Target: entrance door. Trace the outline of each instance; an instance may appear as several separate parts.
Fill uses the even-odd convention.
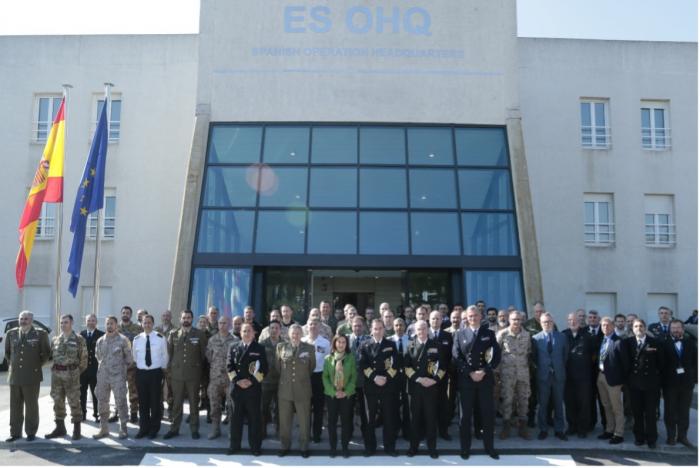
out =
[[[375,308],[375,294],[372,292],[333,292],[333,309],[343,309],[346,304],[353,304],[362,315],[367,307]]]

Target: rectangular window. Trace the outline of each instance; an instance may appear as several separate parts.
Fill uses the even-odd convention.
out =
[[[647,294],[646,317],[641,317],[646,319],[647,323],[658,322],[658,309],[661,307],[669,308],[677,318],[681,318],[678,313],[677,308],[677,293],[667,293],[655,292]]]
[[[645,242],[647,246],[671,246],[676,244],[676,234],[675,225],[673,221],[673,195],[645,195]]]
[[[108,109],[109,127],[109,134],[108,141],[111,143],[120,141],[121,112],[121,99],[112,98],[110,109]],[[94,125],[97,126],[97,121],[104,105],[104,99],[97,100],[97,111]]]
[[[62,99],[62,95],[45,95],[36,97],[36,109],[35,113],[36,119],[33,125],[33,136],[32,140],[35,142],[45,142],[47,139],[49,134],[55,117],[58,111]]]
[[[36,234],[36,239],[53,239],[56,232],[56,204],[50,203],[44,203],[42,206],[41,213],[38,222]]]
[[[102,229],[101,238],[102,240],[115,238],[116,219],[116,195],[105,193],[104,202],[104,206],[102,212]],[[90,214],[88,221],[88,237],[94,240],[96,237],[98,220],[96,212]]]
[[[580,103],[581,125],[581,143],[584,148],[597,149],[608,149],[611,144],[611,139],[609,121],[609,101],[600,99],[582,99]]]
[[[641,128],[642,148],[652,150],[664,150],[671,147],[671,141],[667,102],[642,101],[641,106]]]
[[[615,240],[613,209],[613,199],[612,194],[584,194],[584,237],[586,245],[608,246],[613,244]]]
[[[616,293],[602,292],[587,292],[585,298],[585,308],[587,311],[592,310],[598,311],[600,317],[608,316],[612,317],[617,313],[616,298]]]
[[[524,294],[523,294],[521,273],[518,271],[507,271],[489,270],[479,271],[465,270],[464,274],[466,294],[468,304],[473,304],[478,300],[483,300],[487,305],[501,309],[505,309],[513,305],[518,310],[523,310],[524,306]]]

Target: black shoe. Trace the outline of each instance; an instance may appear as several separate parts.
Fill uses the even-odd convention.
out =
[[[666,444],[668,445],[675,446],[677,442],[675,438],[671,437],[669,437],[668,439],[667,437]]]
[[[194,431],[193,433],[192,431],[191,438],[195,440],[196,440],[200,439],[200,435],[198,431]]]
[[[438,457],[438,453],[435,451],[430,451],[429,454],[430,458],[435,459],[439,458]]]
[[[34,435],[28,435],[26,438],[27,441],[30,442],[35,440],[36,438],[36,436]]]
[[[109,423],[113,423],[119,421],[119,417],[118,414],[112,415],[114,416],[109,417],[108,421]]]
[[[499,460],[500,458],[499,454],[498,453],[494,451],[489,451],[491,452],[488,452],[489,457],[493,458],[491,459]]]
[[[330,451],[330,455],[328,455],[332,458],[335,458],[337,454],[337,450],[333,448],[331,448]]]
[[[157,432],[155,433],[150,433],[148,436],[148,438],[152,440],[157,438],[158,433]]]
[[[134,424],[137,423],[138,423],[138,415],[136,413],[132,413],[134,414],[131,414],[130,419],[129,421]]]
[[[310,454],[308,450],[304,450],[302,451],[301,452],[301,457],[304,458],[309,458]]]
[[[640,440],[635,440],[634,443],[635,446],[640,446],[644,445],[645,442]]]
[[[690,442],[687,438],[688,437],[681,437],[683,438],[678,438],[678,442],[690,449],[694,449],[696,448],[695,445]]]
[[[21,438],[22,437],[18,436],[11,435],[10,437],[5,440],[5,442],[9,442],[7,443],[13,442]],[[28,438],[29,440],[29,437]]]
[[[460,453],[460,457],[464,460],[468,460],[470,457],[470,456],[469,452],[464,451]]]
[[[417,453],[417,451],[413,449],[409,449],[407,453],[407,456],[410,457],[414,457]]]
[[[483,438],[483,431],[481,430],[475,432],[475,438],[478,440],[482,440]]]
[[[321,439],[320,436],[314,436],[312,440],[313,440],[314,443],[320,443]]]
[[[206,421],[209,425],[210,424],[212,423],[212,419],[210,415],[207,415],[206,417]]]
[[[365,458],[366,457],[370,457],[374,455],[375,453],[375,451],[373,450],[366,449],[363,454]]]
[[[559,432],[555,432],[555,437],[563,441],[568,441],[568,438],[565,433]]]
[[[253,456],[258,457],[262,454],[261,453],[260,449],[254,449],[256,450],[252,450],[252,452],[251,452]]]
[[[341,452],[343,458],[349,458],[350,456],[349,450],[347,448],[343,448]]]
[[[85,411],[82,415],[81,423],[82,422],[86,422],[86,415]]]
[[[177,432],[169,431],[164,435],[163,439],[167,440],[177,436],[180,434]]]
[[[597,437],[598,439],[603,440],[607,440],[612,438],[613,436],[613,434],[612,433],[604,432],[598,436]]]
[[[278,454],[279,457],[284,457],[289,454],[289,449],[283,449],[279,451]]]
[[[143,438],[148,434],[144,431],[138,431],[138,433],[133,437],[136,439],[141,439]]]
[[[587,433],[583,431],[579,431],[581,432],[578,432],[578,438],[585,439],[587,437]]]
[[[229,447],[227,451],[227,455],[233,455],[237,453],[238,451],[239,450],[231,447]]]
[[[577,431],[573,428],[571,428],[571,427],[567,429],[565,433],[568,437],[569,436],[576,434]]]
[[[99,415],[94,415],[94,419],[95,423],[99,423],[100,421]]]
[[[387,449],[386,454],[392,457],[398,457],[398,452],[394,449],[390,450],[388,450]]]
[[[443,440],[450,441],[452,440],[452,438],[448,432],[444,432],[440,434],[440,436]]]
[[[619,436],[614,436],[610,438],[609,443],[610,444],[614,445],[621,444],[624,440],[624,438]]]
[[[648,448],[651,449],[656,449],[656,443],[654,442],[649,442],[648,444]]]
[[[537,437],[539,441],[540,440],[543,440],[547,438],[548,436],[548,435],[547,431],[540,431]]]

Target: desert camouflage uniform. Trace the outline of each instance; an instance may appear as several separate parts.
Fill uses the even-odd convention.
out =
[[[510,421],[512,416],[514,399],[517,406],[517,417],[522,420],[527,420],[528,400],[530,393],[529,357],[531,350],[530,334],[523,329],[516,336],[508,328],[498,332],[497,341],[501,347],[502,357],[499,368],[500,372],[502,405],[501,410],[504,421]]]
[[[136,366],[133,360],[127,369],[127,382],[131,415],[138,415],[139,406],[138,405],[139,402],[136,384]],[[134,337],[144,331],[138,323],[131,322],[125,326],[123,322],[119,322],[118,332],[128,338],[129,341],[132,345]]]
[[[212,429],[212,433],[219,431],[222,411],[222,403],[228,397],[230,381],[228,377],[226,365],[230,346],[238,340],[232,334],[222,337],[219,333],[215,333],[209,340],[207,344],[206,357],[210,364],[209,375],[209,382],[207,393],[211,407]]]
[[[133,362],[131,347],[128,338],[120,334],[113,336],[103,335],[97,342],[95,354],[99,363],[97,375],[97,382],[96,391],[100,416],[100,420],[106,422],[109,416],[110,392],[114,393],[115,403],[122,424],[126,424],[128,420],[127,393],[126,381],[127,377],[127,369]]]

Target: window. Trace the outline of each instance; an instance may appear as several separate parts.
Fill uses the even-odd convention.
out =
[[[465,286],[468,304],[473,304],[478,300],[484,300],[487,305],[495,307],[499,309],[505,309],[512,305],[518,310],[524,310],[522,283],[521,273],[517,271],[473,271],[467,270],[465,273]]]
[[[355,212],[313,211],[309,212],[308,254],[356,254],[357,250],[357,217]]]
[[[454,165],[454,160],[452,138],[452,133],[451,129],[442,127],[416,127],[407,129],[408,143],[408,152],[409,164],[422,165]]]
[[[508,162],[507,158],[506,139],[504,129],[500,128],[460,128],[455,130],[455,140],[458,164],[466,166],[507,166]]]
[[[508,170],[459,170],[459,181],[461,204],[461,209],[501,209],[512,210],[513,206],[511,188],[510,176]]]
[[[444,169],[412,169],[409,171],[410,183],[410,198],[411,208],[455,209],[457,206],[457,199],[455,185],[455,177],[454,170]]]
[[[642,145],[643,149],[658,150],[664,150],[670,148],[671,144],[670,129],[668,122],[668,102],[641,101],[641,123]]]
[[[613,244],[615,240],[613,209],[613,201],[612,194],[584,194],[584,210],[585,214],[584,223],[584,236],[586,245],[592,245],[607,246]]]
[[[255,206],[258,187],[259,170],[257,166],[241,167],[227,167],[213,166],[208,169],[206,180],[206,184],[203,197],[203,205],[209,207],[251,207]]]
[[[102,212],[102,228],[101,239],[103,240],[115,238],[116,219],[116,195],[109,195],[107,190],[105,190],[104,204]],[[98,218],[96,211],[90,214],[88,221],[88,237],[93,240],[96,238]]]
[[[262,142],[262,127],[256,126],[236,126],[218,125],[212,129],[209,152],[209,163],[258,163],[260,160],[260,153]]]
[[[351,127],[315,127],[312,133],[312,162],[325,164],[336,163],[341,164],[346,163],[353,164],[357,164],[357,128]]]
[[[252,253],[252,244],[255,211],[229,210],[203,210],[200,221],[197,247],[199,252],[208,253]]]
[[[518,240],[516,235],[514,214],[506,213],[493,213],[475,212],[475,213],[462,213],[462,228],[464,248],[464,255],[498,255],[511,256],[518,255]]]
[[[581,123],[581,143],[584,148],[599,149],[605,149],[609,148],[611,143],[608,110],[608,100],[600,100],[582,99],[580,103]]]
[[[587,311],[594,310],[598,311],[600,317],[608,316],[612,317],[617,313],[616,300],[616,293],[602,292],[587,292],[585,296],[585,308]]]
[[[108,113],[109,123],[109,132],[108,141],[111,143],[119,141],[120,137],[121,113],[121,99],[113,99],[111,101],[111,105]],[[97,100],[97,110],[95,122],[95,128],[97,125],[97,121],[104,105],[104,99]]]
[[[416,255],[461,255],[458,221],[458,216],[454,213],[437,213],[415,212],[411,214],[411,227],[412,253]]]
[[[309,128],[305,127],[279,127],[269,126],[265,132],[265,137],[263,161],[267,163],[307,164],[309,160]]]
[[[406,208],[406,173],[405,169],[392,169],[379,168],[375,169],[360,169],[360,206],[363,208]]]
[[[250,292],[252,272],[250,268],[200,268],[193,269],[193,280],[190,299],[190,309],[196,311],[206,311],[208,307],[213,305],[220,308],[222,315],[229,316],[242,316],[244,307],[250,304]]]
[[[676,242],[676,235],[675,226],[673,223],[673,195],[645,195],[644,206],[645,204],[645,242],[647,246],[673,246]]]
[[[260,197],[259,202],[260,206],[285,208],[292,207],[301,207],[306,206],[307,200],[307,168],[291,168],[271,167],[267,166],[263,170],[261,178]]]
[[[406,255],[409,253],[408,240],[408,221],[406,212],[360,212],[360,254],[371,255]]]
[[[40,216],[38,222],[35,238],[38,239],[53,239],[56,232],[56,204],[50,203],[43,203]]]
[[[304,211],[260,211],[258,215],[256,249],[256,253],[275,253],[304,254],[306,216]]]
[[[35,112],[36,120],[33,125],[33,136],[32,140],[36,142],[45,142],[47,139],[53,124],[53,121],[58,111],[62,99],[62,95],[51,95],[49,96],[38,96],[36,99],[36,110]]]
[[[350,169],[346,168],[312,168],[311,172],[309,205],[313,207],[357,207],[357,170],[354,168]]]
[[[646,313],[646,317],[647,325],[659,321],[658,314],[658,309],[661,307],[668,307],[672,312],[674,317],[684,320],[686,317],[680,317],[677,307],[677,293],[662,293],[656,292],[647,294]]]
[[[384,127],[362,127],[360,130],[360,164],[397,164],[404,165],[406,162],[406,140],[404,128]]]

